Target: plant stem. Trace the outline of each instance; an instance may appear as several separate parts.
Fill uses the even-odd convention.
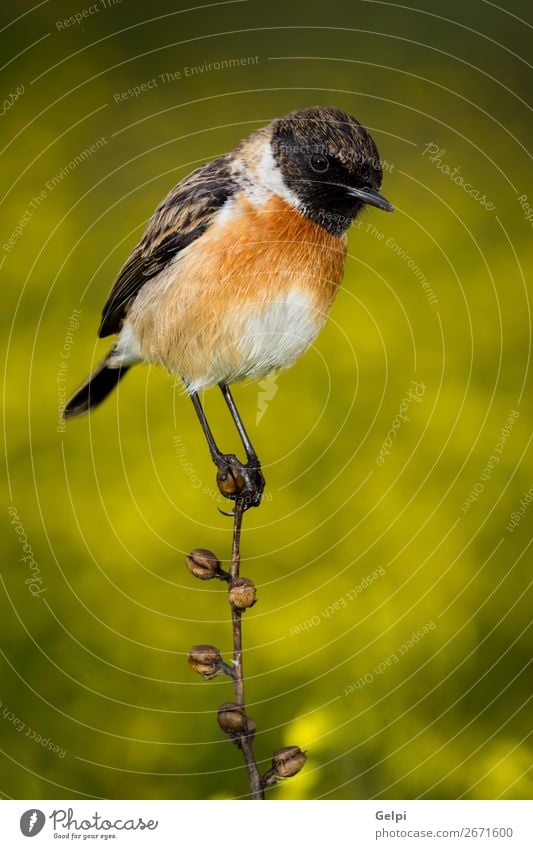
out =
[[[242,613],[230,602],[232,617],[233,647],[233,659],[235,671],[234,684],[234,693],[235,701],[245,710],[244,678],[242,654]],[[251,740],[247,734],[241,734],[239,740],[239,746],[243,754],[248,774],[253,799],[265,799],[260,773],[256,761]],[[238,578],[240,573],[240,543],[244,503],[241,498],[235,501],[232,552],[230,571],[231,580]]]

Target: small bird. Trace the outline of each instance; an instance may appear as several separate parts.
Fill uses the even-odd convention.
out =
[[[243,509],[259,505],[265,483],[257,456],[236,407],[229,385],[246,378],[258,378],[292,365],[310,346],[325,323],[342,279],[347,248],[347,229],[367,204],[392,213],[392,206],[380,192],[382,169],[378,150],[370,134],[354,117],[335,107],[319,106],[296,110],[249,135],[229,152],[195,170],[174,187],[153,213],[142,237],[121,270],[103,308],[98,336],[118,335],[108,353],[64,407],[65,419],[85,413],[101,403],[133,365],[140,363],[160,364],[180,378],[195,407],[215,465],[220,489],[225,496],[243,504]],[[247,456],[246,464],[218,449],[198,394],[211,386],[219,386],[237,428]]]

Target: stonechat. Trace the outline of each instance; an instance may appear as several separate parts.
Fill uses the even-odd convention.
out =
[[[75,417],[99,405],[134,364],[154,363],[179,376],[194,405],[210,449],[221,491],[230,499],[242,498],[245,508],[259,504],[265,483],[257,456],[237,410],[229,385],[244,378],[257,378],[292,365],[311,345],[327,318],[342,279],[347,248],[347,230],[362,209],[368,205],[391,212],[392,206],[380,192],[382,169],[378,150],[370,134],[355,118],[337,108],[320,106],[297,110],[251,134],[228,153],[195,170],[170,191],[151,216],[143,236],[121,270],[103,308],[98,336],[118,335],[109,352],[65,406],[64,418]],[[218,449],[198,393],[215,385],[220,387],[241,438],[247,457],[246,464]]]

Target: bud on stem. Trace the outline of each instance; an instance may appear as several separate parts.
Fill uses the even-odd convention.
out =
[[[267,788],[276,785],[280,780],[292,777],[298,773],[304,765],[307,759],[306,753],[296,746],[290,746],[281,748],[274,752],[272,760],[272,767],[264,775],[262,779],[263,787]]]
[[[231,581],[228,591],[230,603],[238,610],[244,610],[253,606],[256,602],[256,589],[254,583],[249,578],[239,577]]]
[[[235,702],[228,702],[223,704],[218,708],[217,720],[220,727],[224,732],[230,735],[243,733],[246,730],[247,720],[243,707]]]
[[[306,755],[298,746],[289,746],[278,749],[274,754],[272,760],[272,768],[277,775],[282,778],[287,778],[296,775],[303,767],[307,759]]]
[[[223,661],[219,650],[213,645],[197,645],[192,647],[189,654],[188,659],[189,666],[206,680],[211,679],[218,675],[227,675],[234,678],[236,672]]]
[[[228,581],[230,575],[221,568],[221,563],[213,552],[202,548],[195,548],[186,558],[186,564],[190,572],[197,578],[201,580],[209,580],[215,578]]]

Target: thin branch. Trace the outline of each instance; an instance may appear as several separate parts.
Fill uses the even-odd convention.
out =
[[[233,665],[225,663],[218,648],[208,644],[195,645],[190,650],[188,661],[192,669],[207,681],[218,675],[225,675],[232,679],[235,700],[220,705],[217,715],[218,724],[243,754],[253,799],[264,800],[264,790],[274,786],[282,780],[296,775],[305,764],[306,754],[297,746],[285,746],[273,752],[272,765],[261,777],[252,746],[256,728],[254,720],[246,714],[242,642],[242,613],[256,603],[256,587],[251,579],[240,576],[240,547],[243,515],[249,503],[244,500],[251,495],[245,488],[245,472],[249,471],[249,467],[241,467],[241,473],[230,464],[228,475],[221,476],[218,469],[217,480],[220,491],[228,497],[236,499],[232,514],[234,518],[231,559],[229,572],[223,571],[220,561],[213,552],[202,548],[196,548],[186,558],[187,569],[199,580],[218,579],[228,583],[228,599],[231,611],[233,646]],[[226,485],[229,478],[234,483],[233,494],[229,496]],[[231,455],[222,455],[226,461],[239,462]],[[265,481],[260,474],[261,493]]]
[[[233,644],[233,660],[235,672],[234,683],[234,692],[235,702],[242,707],[243,712],[246,713],[242,651],[242,611],[236,608],[230,598],[230,603],[232,618]],[[253,799],[265,799],[261,776],[256,761],[250,736],[246,733],[240,733],[238,743],[244,758],[248,774]],[[232,549],[232,556],[230,570],[231,581],[235,581],[240,576],[240,543],[244,503],[242,499],[237,499],[235,504]]]

